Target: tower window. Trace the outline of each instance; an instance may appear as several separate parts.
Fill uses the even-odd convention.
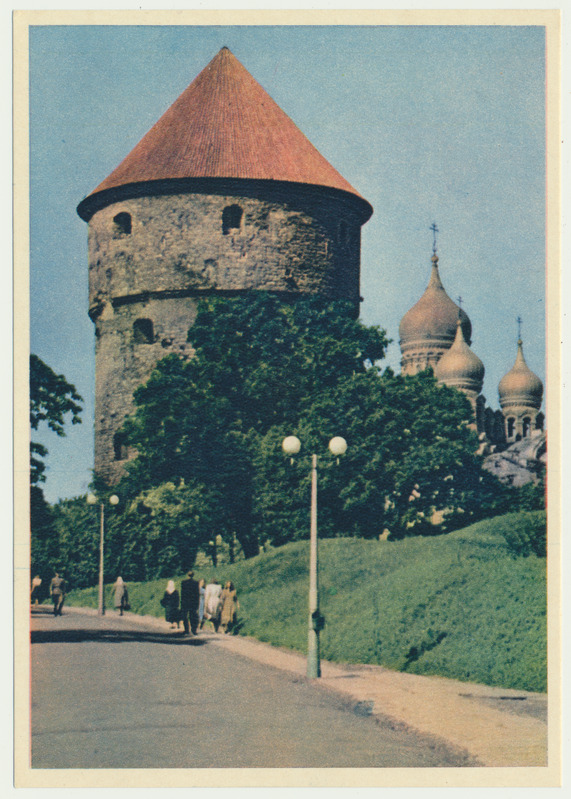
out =
[[[530,417],[524,417],[522,421],[523,422],[522,429],[522,435],[524,438],[529,436],[531,425],[531,421]]]
[[[222,231],[224,235],[228,235],[231,230],[238,230],[240,229],[243,212],[242,208],[237,205],[232,205],[224,208],[222,216]]]
[[[121,432],[116,432],[113,437],[114,461],[127,460],[127,452],[126,435]]]
[[[338,241],[339,245],[344,249],[348,248],[349,240],[349,233],[348,226],[346,222],[342,220],[339,222],[337,231]]]
[[[513,437],[515,430],[515,418],[513,417],[508,417],[507,420],[507,437],[508,439]]]
[[[134,339],[136,343],[152,344],[154,341],[154,332],[152,320],[145,318],[140,318],[135,320],[133,325]]]
[[[132,226],[132,222],[131,215],[126,212],[121,212],[113,217],[114,226],[113,233],[115,238],[131,234]]]

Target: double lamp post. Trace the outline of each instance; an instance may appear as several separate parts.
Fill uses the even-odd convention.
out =
[[[319,642],[319,634],[324,624],[324,619],[319,610],[318,575],[318,548],[317,525],[317,454],[313,453],[312,457],[311,484],[310,537],[309,598],[308,643],[307,676],[311,679],[321,677]],[[299,453],[301,446],[300,440],[295,436],[287,436],[282,443],[283,451],[292,458]],[[345,453],[347,448],[347,442],[341,437],[333,437],[329,443],[329,450],[337,458]]]
[[[98,615],[105,615],[104,588],[104,551],[105,529],[105,503],[97,498],[92,492],[87,497],[88,504],[93,505],[100,503],[100,535],[99,558],[99,580],[98,603]],[[116,506],[119,502],[119,497],[113,494],[109,498],[109,502],[112,506]]]

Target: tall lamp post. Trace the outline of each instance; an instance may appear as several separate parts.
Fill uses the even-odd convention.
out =
[[[105,504],[102,500],[100,503],[100,536],[99,559],[99,580],[98,603],[98,615],[105,615],[104,590],[104,550],[105,528]],[[87,497],[88,504],[93,505],[97,504],[98,500],[94,494],[90,493]],[[119,502],[119,497],[113,494],[109,498],[109,503],[115,507]]]
[[[324,619],[319,610],[318,575],[318,547],[317,524],[317,454],[313,453],[312,458],[312,467],[310,525],[310,548],[308,643],[307,677],[312,679],[321,677],[319,641],[319,634],[324,624]],[[292,458],[300,451],[301,441],[295,436],[290,436],[283,439],[282,446],[284,452]],[[347,448],[347,442],[341,437],[333,437],[329,443],[329,449],[334,456],[338,457],[344,454]]]

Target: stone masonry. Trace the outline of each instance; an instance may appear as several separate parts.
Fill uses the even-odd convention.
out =
[[[134,454],[126,449],[120,431],[124,419],[134,408],[132,394],[147,379],[157,362],[168,354],[192,355],[187,333],[195,320],[197,299],[204,294],[264,290],[289,295],[312,293],[351,300],[357,313],[359,301],[360,219],[350,202],[327,189],[316,188],[302,199],[296,191],[251,193],[205,193],[195,191],[120,199],[95,212],[89,222],[89,308],[96,330],[95,472],[113,485],[121,477],[126,460]]]

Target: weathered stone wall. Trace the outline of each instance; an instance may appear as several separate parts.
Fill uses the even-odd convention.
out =
[[[262,290],[323,294],[332,297],[344,297],[358,304],[359,295],[360,227],[356,219],[341,218],[329,208],[316,213],[281,203],[228,195],[204,195],[195,193],[129,199],[114,203],[95,213],[89,224],[90,307],[92,314],[106,298],[117,298],[156,292],[180,292]],[[223,211],[234,205],[243,210],[240,226],[223,233]],[[130,214],[131,233],[124,233],[113,220],[121,214]]]
[[[89,312],[96,326],[96,376],[95,471],[112,483],[120,478],[127,457],[133,456],[118,444],[116,437],[126,416],[133,410],[132,394],[147,379],[157,361],[169,353],[192,354],[186,336],[195,319],[197,297],[205,293],[263,290],[291,293],[318,293],[333,298],[346,298],[359,308],[360,222],[345,206],[292,203],[226,194],[189,193],[130,198],[110,204],[95,213],[89,222]]]
[[[134,409],[133,394],[137,387],[146,381],[157,362],[170,353],[188,356],[192,354],[191,345],[187,343],[188,330],[196,317],[196,300],[192,298],[165,298],[127,304],[114,308],[111,302],[106,302],[96,322],[95,454],[95,471],[111,483],[116,482],[120,477],[127,458],[134,454],[119,446],[115,439],[125,419]],[[137,329],[137,320],[148,320],[152,322],[152,337],[150,341]],[[148,325],[143,324],[143,333],[148,333]]]

